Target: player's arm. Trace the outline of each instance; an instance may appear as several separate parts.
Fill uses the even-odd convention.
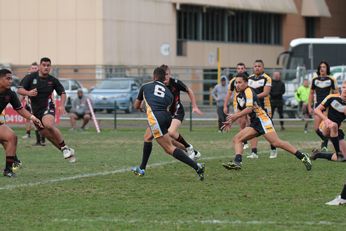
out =
[[[191,88],[188,88],[187,93],[190,99],[192,106],[192,112],[194,112],[198,114],[199,115],[203,115],[203,113],[199,108],[196,102],[195,96]]]
[[[232,91],[228,90],[228,91],[226,95],[224,100],[223,111],[225,114],[228,114],[228,105],[229,99],[230,99],[232,95]]]
[[[17,93],[23,96],[28,96],[32,97],[38,95],[37,88],[35,88],[30,90],[30,83],[31,79],[30,76],[25,76],[27,77],[24,77],[20,83],[20,84],[18,88]]]
[[[41,128],[43,128],[43,126],[40,120],[33,115],[25,109],[23,108],[16,110],[18,114],[19,114],[24,118],[28,120],[32,120],[35,124]]]
[[[333,89],[332,93],[335,94],[339,94],[339,88],[337,83],[336,78],[332,77],[333,85]]]
[[[257,95],[258,98],[261,99],[269,95],[271,90],[271,86],[266,85],[265,87],[264,85],[263,92]]]
[[[144,99],[143,94],[143,86],[142,86],[139,91],[138,95],[134,103],[134,108],[138,110],[143,111],[142,107],[141,107],[143,99]]]
[[[314,92],[314,88],[313,90],[311,87],[309,96],[308,101],[308,109],[310,115],[313,110],[312,109],[313,100]]]

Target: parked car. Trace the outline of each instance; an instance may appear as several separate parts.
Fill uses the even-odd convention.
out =
[[[131,113],[133,110],[133,104],[138,94],[139,90],[139,84],[140,84],[138,80],[134,78],[110,78],[102,81],[94,88],[90,92],[89,96],[93,102],[94,110],[105,110],[110,114],[114,109],[115,101],[116,103],[117,109],[125,111],[125,113]]]
[[[72,106],[72,102],[76,97],[77,99],[77,90],[81,88],[86,96],[88,93],[88,89],[84,88],[80,82],[76,80],[72,79],[63,78],[59,78],[59,80],[63,86],[65,90],[66,94],[66,98],[65,107],[66,111],[69,112]]]

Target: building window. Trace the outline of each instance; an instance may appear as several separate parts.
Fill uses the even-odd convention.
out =
[[[177,40],[182,41],[188,40],[201,41],[235,42],[244,43],[271,44],[280,45],[282,40],[282,17],[280,14],[266,13],[261,13],[245,11],[234,10],[219,8],[206,7],[187,5],[181,5],[180,9],[177,12]]]
[[[316,19],[317,18],[311,17],[306,17],[305,20],[305,27],[306,37],[309,38],[315,38]]]

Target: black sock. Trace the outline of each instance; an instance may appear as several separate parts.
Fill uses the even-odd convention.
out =
[[[64,140],[60,143],[59,144],[60,149],[66,146]]]
[[[30,138],[31,132],[31,130],[27,130],[26,133]]]
[[[14,160],[14,156],[6,156],[6,165],[5,169],[7,170],[11,170],[12,168],[12,167]]]
[[[247,140],[242,143],[245,145],[248,143]]]
[[[41,136],[41,143],[43,143],[44,145],[45,141],[45,137],[43,136]]]
[[[16,154],[14,157],[14,161],[20,161],[17,156]]]
[[[333,153],[329,152],[320,152],[316,154],[315,157],[316,158],[318,158],[330,160],[332,159]]]
[[[341,197],[342,199],[346,199],[346,184],[345,184],[341,193]]]
[[[179,138],[178,136],[177,141],[184,145],[185,149],[186,148],[190,146],[190,144],[186,142],[184,138],[179,134]]]
[[[36,143],[40,144],[39,143],[41,142],[41,138],[40,134],[38,130],[35,130],[36,139]]]
[[[308,126],[308,122],[306,122],[304,128],[304,130],[307,130]]]
[[[305,157],[304,156],[298,149],[295,154],[296,157],[301,160]]]
[[[272,145],[270,145],[271,149],[272,150],[276,150],[276,147]]]
[[[252,153],[258,154],[257,153],[257,148],[252,148]]]
[[[330,137],[330,139],[334,147],[335,151],[337,154],[340,153],[339,139],[338,135],[337,137]]]
[[[186,155],[184,151],[178,148],[176,148],[173,153],[173,157],[186,164],[190,166],[196,170],[198,170],[198,166],[196,162],[191,159]]]
[[[240,154],[236,154],[234,160],[236,162],[237,162],[241,163],[242,161],[242,155]]]
[[[140,169],[146,169],[146,166],[148,161],[151,154],[152,148],[152,142],[144,142],[143,148],[142,161],[140,167]]]
[[[321,148],[326,147],[327,147],[328,143],[328,138],[325,137],[322,132],[318,129],[314,131],[316,132],[316,134],[320,137],[322,141],[321,146]]]
[[[326,147],[328,147],[328,138],[326,138],[322,141],[321,145],[321,148]]]

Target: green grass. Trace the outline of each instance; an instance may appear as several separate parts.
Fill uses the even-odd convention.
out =
[[[149,164],[160,163],[147,169],[145,177],[136,177],[127,169],[140,163],[144,128],[121,128],[117,130],[104,130],[100,135],[91,130],[84,132],[69,132],[65,129],[62,130],[68,144],[77,150],[78,163],[71,164],[62,159],[62,154],[50,145],[46,147],[32,147],[33,138],[29,141],[19,140],[18,152],[24,165],[15,179],[0,177],[0,230],[192,230],[344,230],[345,225],[344,216],[346,207],[329,207],[323,204],[334,198],[340,191],[345,180],[345,164],[320,160],[315,161],[311,172],[306,171],[304,165],[293,156],[281,150],[277,159],[269,159],[269,146],[261,137],[259,147],[261,157],[257,160],[243,159],[243,169],[239,171],[227,171],[220,165],[234,156],[231,141],[234,131],[229,134],[221,134],[208,127],[199,128],[195,127],[193,132],[182,129],[185,138],[201,151],[203,157],[201,161],[206,163],[206,179],[201,183],[193,170],[164,153],[155,142]],[[293,127],[278,133],[282,139],[287,140],[304,151],[309,151],[318,144],[318,137],[314,133],[304,134],[301,128]],[[15,129],[19,137],[24,133],[23,129]],[[89,173],[97,175],[87,177]]]

